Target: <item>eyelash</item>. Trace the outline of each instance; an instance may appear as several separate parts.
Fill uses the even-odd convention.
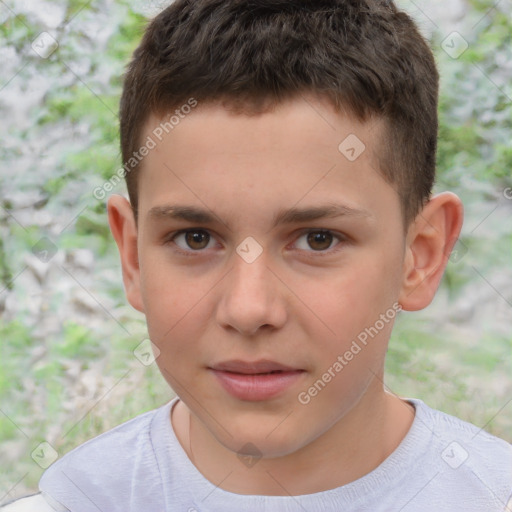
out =
[[[339,243],[334,246],[335,247],[324,250],[316,251],[312,250],[308,251],[304,250],[299,250],[307,253],[311,253],[316,257],[328,256],[342,249],[337,247],[343,244],[341,243],[349,240],[342,235],[327,229],[318,228],[302,230],[298,237],[299,238],[310,233],[328,233],[332,235],[334,239],[337,239]],[[173,233],[166,238],[165,243],[166,245],[172,242],[176,246],[173,250],[182,255],[189,257],[195,257],[206,251],[204,249],[200,250],[192,250],[187,251],[180,248],[174,241],[179,235],[191,232],[206,232],[213,238],[212,234],[208,229],[202,228],[189,228],[177,231]]]

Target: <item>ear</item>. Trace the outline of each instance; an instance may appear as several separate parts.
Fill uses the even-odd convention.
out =
[[[430,304],[437,290],[448,261],[451,252],[457,240],[461,230],[463,219],[463,206],[461,200],[454,194],[450,192],[444,192],[431,198],[410,226],[407,235],[404,260],[402,286],[399,298],[399,302],[404,310],[413,311],[422,309]]]
[[[119,195],[114,195],[109,198],[107,205],[108,215],[110,228],[119,250],[121,260],[123,279],[126,296],[130,304],[138,311],[144,312],[140,283],[140,273],[137,243],[137,227],[131,205],[127,199]]]

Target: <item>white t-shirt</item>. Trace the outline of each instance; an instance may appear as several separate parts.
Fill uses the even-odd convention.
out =
[[[81,445],[56,462],[43,474],[39,485],[42,497],[52,504],[48,511],[101,512],[259,512],[456,512],[504,512],[512,509],[512,445],[468,423],[428,407],[421,400],[407,399],[415,406],[416,414],[410,430],[395,451],[378,467],[360,479],[335,489],[301,496],[275,496],[243,495],[227,492],[206,479],[192,463],[176,438],[170,419],[170,409],[178,401],[177,397],[166,405],[137,417]],[[24,509],[15,508],[23,499],[6,508],[4,512],[47,512],[40,506]]]

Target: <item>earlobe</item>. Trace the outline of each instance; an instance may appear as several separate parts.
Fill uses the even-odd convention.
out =
[[[140,272],[138,256],[137,239],[137,227],[131,205],[127,199],[119,195],[114,195],[109,198],[107,205],[109,223],[112,234],[116,242],[120,256],[122,268],[123,280],[126,296],[130,304],[138,311],[144,312],[140,282]]]
[[[404,310],[413,311],[423,309],[430,304],[437,290],[447,264],[448,259],[461,231],[463,219],[463,208],[462,203],[456,195],[450,192],[444,192],[433,197],[424,207],[410,227],[407,236],[403,269],[403,278],[399,301]]]

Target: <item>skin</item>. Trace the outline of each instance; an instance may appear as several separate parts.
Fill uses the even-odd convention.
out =
[[[335,111],[326,100],[314,96],[290,99],[269,112],[254,116],[233,113],[218,104],[200,104],[145,157],[139,180],[139,207],[137,224],[127,199],[113,195],[108,202],[109,223],[119,248],[127,297],[132,306],[146,315],[150,337],[161,352],[156,361],[164,377],[180,397],[170,419],[180,443],[200,473],[224,490],[240,494],[297,495],[319,492],[352,482],[373,470],[395,450],[413,423],[414,407],[383,389],[383,364],[393,324],[392,320],[307,404],[299,403],[298,394],[313,385],[351,345],[353,340],[395,304],[409,311],[425,308],[433,298],[462,225],[463,211],[460,199],[449,191],[431,198],[404,234],[398,192],[378,174],[378,143],[385,127],[381,121],[362,123]],[[231,359],[253,360],[268,359],[305,370],[294,385],[276,398],[258,402],[235,399],[222,388],[208,366]],[[283,209],[320,206],[330,202],[365,211],[365,215],[348,215],[273,226],[274,216]],[[208,209],[216,217],[213,223],[198,223],[149,214],[152,208],[173,204],[185,204]],[[337,148],[349,134],[355,134],[367,147],[352,163]],[[250,264],[235,249],[248,237],[253,237],[264,251]],[[237,455],[250,442],[263,455],[254,465],[246,466]],[[188,245],[184,234],[173,240],[172,235],[180,229],[199,230],[199,241]],[[333,236],[325,242],[308,242],[308,233],[328,229]],[[161,121],[153,115],[146,125],[143,141]]]

